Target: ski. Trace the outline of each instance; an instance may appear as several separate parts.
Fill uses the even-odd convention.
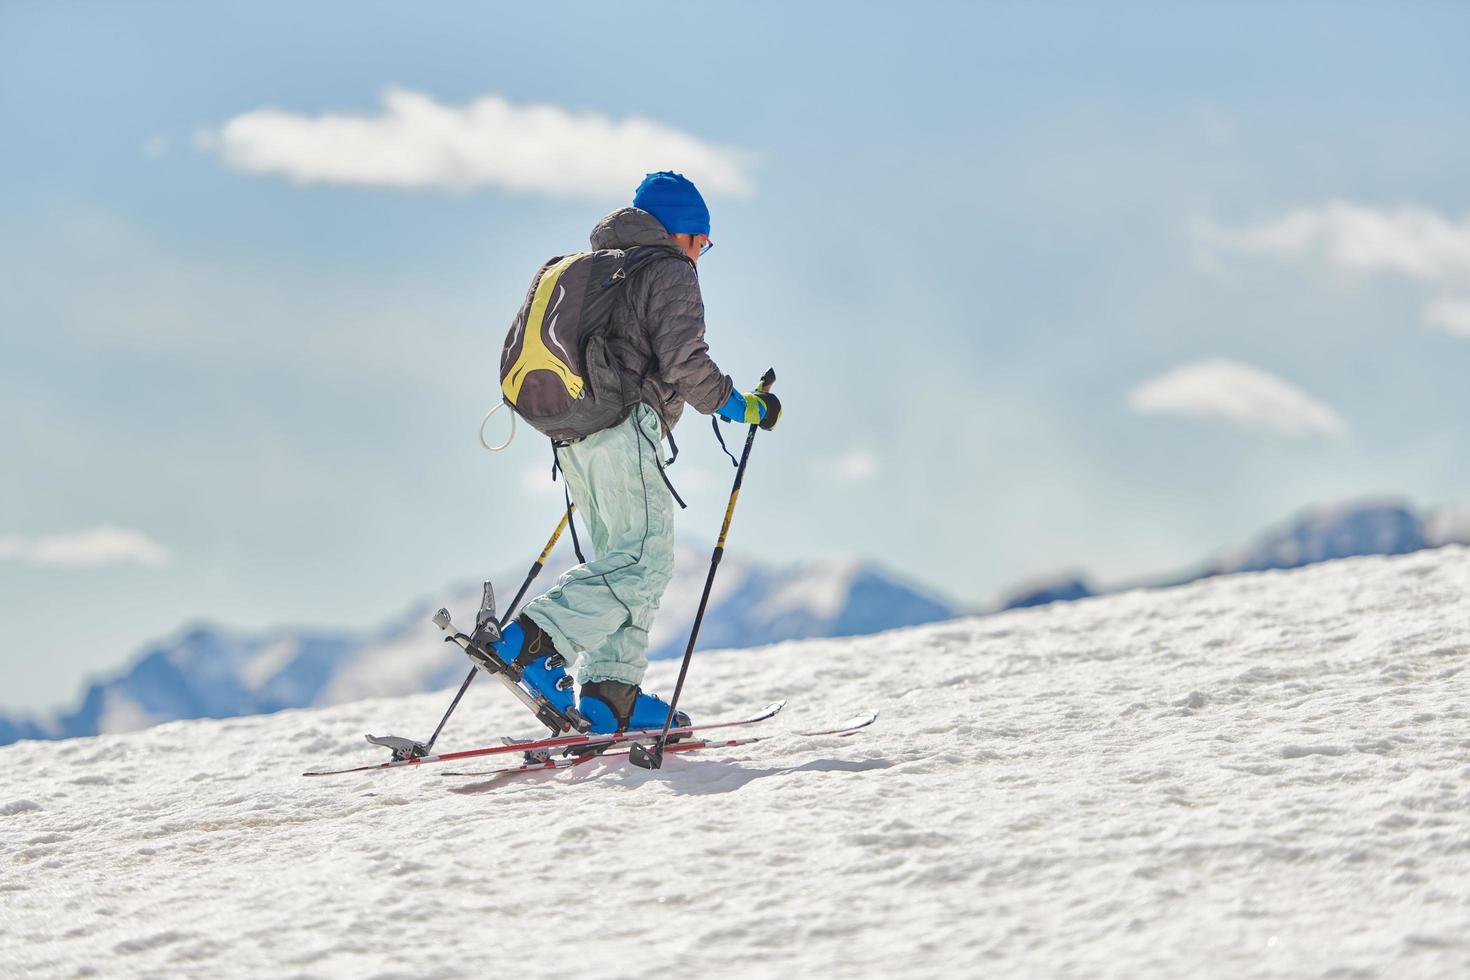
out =
[[[570,756],[525,762],[519,765],[479,771],[455,771],[439,773],[446,777],[485,777],[539,771],[569,769],[600,759],[626,757],[632,749],[628,746],[610,749],[601,753]],[[777,735],[748,736],[719,740],[694,740],[669,743],[664,747],[665,754],[734,747],[791,736]],[[874,713],[839,727],[817,731],[790,733],[795,736],[804,738],[824,736],[847,737],[875,723],[878,714]]]
[[[568,735],[459,751],[392,760],[387,762],[334,770],[316,770],[304,772],[302,776],[329,776],[391,769],[494,755],[520,751],[528,752],[563,749],[592,745],[612,745],[660,735],[658,728],[611,734],[590,734]],[[768,720],[780,712],[785,704],[785,700],[769,705],[757,714],[742,719],[687,726],[670,729],[671,735],[682,735],[754,724]]]
[[[801,737],[812,737],[829,736],[846,737],[873,725],[878,717],[878,712],[873,712],[833,728],[794,733]]]
[[[454,771],[438,773],[446,777],[491,777],[499,775],[539,771],[568,769],[601,759],[614,759],[628,754],[631,748],[614,748],[601,753],[561,757],[529,762],[518,765],[479,771]],[[668,753],[738,746],[766,740],[772,736],[750,736],[716,741],[696,741],[672,743],[665,747]]]

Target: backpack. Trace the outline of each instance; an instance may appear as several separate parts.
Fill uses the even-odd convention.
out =
[[[643,379],[625,370],[609,349],[609,333],[614,305],[624,284],[640,267],[657,258],[681,257],[671,250],[655,247],[635,247],[627,250],[607,249],[555,257],[542,266],[531,285],[506,337],[501,357],[500,372],[503,400],[523,419],[554,441],[574,441],[623,422],[640,401]]]

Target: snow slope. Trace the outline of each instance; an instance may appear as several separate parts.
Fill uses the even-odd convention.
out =
[[[1455,977],[1470,969],[1470,550],[1453,548],[1224,578],[847,640],[806,641],[700,657],[692,668],[686,706],[699,718],[740,713],[782,695],[792,700],[777,729],[798,728],[881,708],[879,723],[861,736],[771,743],[670,761],[656,774],[605,761],[566,773],[487,780],[444,779],[429,768],[312,781],[296,774],[311,765],[374,760],[361,731],[426,734],[444,705],[442,692],[221,721],[175,722],[143,732],[0,748],[0,976],[752,976]],[[531,731],[509,700],[482,684],[447,731],[446,748],[465,747],[509,730]],[[650,686],[666,689],[676,665],[655,664]]]

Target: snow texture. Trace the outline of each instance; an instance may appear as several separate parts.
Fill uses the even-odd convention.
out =
[[[878,725],[852,738],[789,739],[669,761],[655,774],[603,759],[577,770],[492,780],[443,778],[430,767],[327,779],[300,778],[303,768],[377,760],[360,732],[426,735],[445,705],[442,692],[230,720],[174,722],[139,733],[0,748],[0,976],[612,976],[1452,977],[1470,972],[1470,550],[1450,548],[1209,580],[854,639],[805,641],[697,658],[685,701],[697,719],[737,715],[783,695],[792,702],[771,730],[798,729],[881,709]],[[447,750],[533,729],[508,697],[480,684],[446,734]],[[676,664],[656,663],[650,686],[667,690]]]

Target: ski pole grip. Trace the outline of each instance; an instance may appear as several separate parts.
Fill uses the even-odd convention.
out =
[[[768,368],[766,372],[762,375],[759,386],[757,390],[761,392],[769,391],[776,379],[776,373],[774,368]]]

